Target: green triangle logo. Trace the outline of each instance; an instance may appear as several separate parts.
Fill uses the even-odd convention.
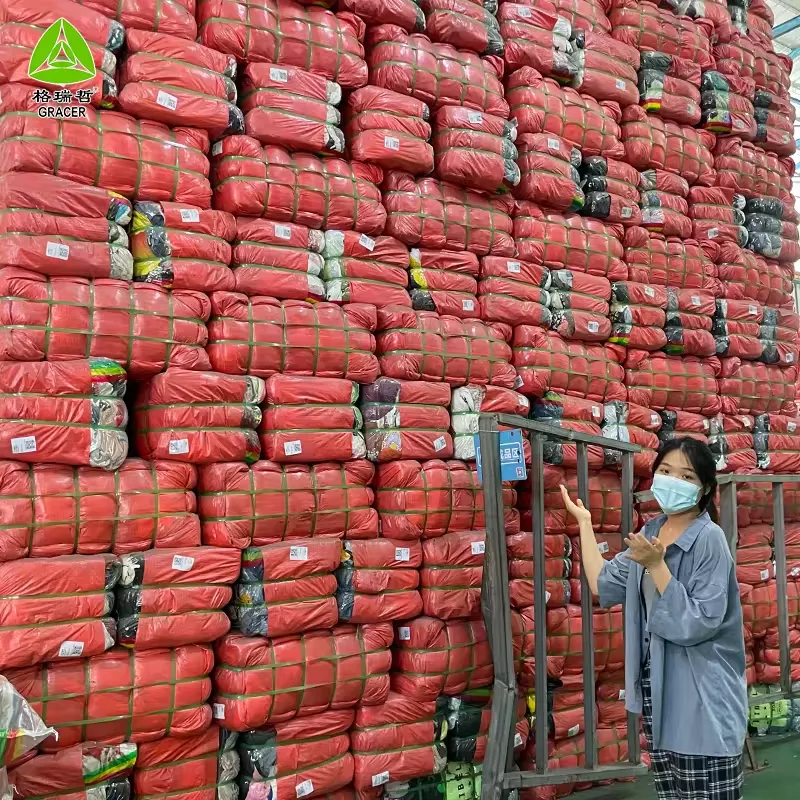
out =
[[[92,53],[85,39],[69,21],[63,18],[54,22],[42,35],[32,53],[27,74],[32,79],[42,83],[64,86],[81,83],[94,78],[96,70]]]

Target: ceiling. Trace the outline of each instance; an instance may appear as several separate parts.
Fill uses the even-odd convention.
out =
[[[800,0],[768,0],[768,4],[774,14],[776,26],[788,21],[800,14]],[[800,47],[800,27],[775,40],[774,45],[776,52],[788,54],[792,50]],[[791,95],[800,101],[800,58],[796,58],[795,63],[795,68],[792,75]]]

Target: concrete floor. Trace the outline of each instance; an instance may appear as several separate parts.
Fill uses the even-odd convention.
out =
[[[793,736],[772,741],[768,738],[754,739],[759,764],[766,764],[766,768],[756,773],[746,770],[743,800],[796,800],[800,795],[800,736]],[[655,800],[656,796],[650,778],[632,783],[618,783],[613,786],[603,787],[573,795],[576,800]]]

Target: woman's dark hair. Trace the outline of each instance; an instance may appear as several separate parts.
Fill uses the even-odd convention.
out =
[[[711,449],[704,443],[697,439],[690,437],[677,437],[669,440],[662,445],[657,455],[653,468],[654,474],[666,455],[675,451],[681,451],[686,457],[704,488],[708,490],[700,499],[699,506],[701,512],[707,511],[714,522],[718,523],[718,513],[716,508],[715,499],[717,490],[716,461]]]

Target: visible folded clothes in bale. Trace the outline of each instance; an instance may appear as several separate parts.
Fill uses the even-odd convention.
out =
[[[477,289],[478,260],[474,254],[466,252],[422,250],[414,247],[411,251],[411,268],[409,272],[409,293],[414,310],[437,312],[441,315],[449,315],[464,319],[474,317],[478,308]]]
[[[754,471],[756,467],[756,454],[754,450],[754,438],[753,433],[754,423],[753,418],[747,415],[726,415],[720,414],[710,419],[709,426],[708,443],[716,459],[718,472],[735,472]],[[750,584],[750,579],[742,582]]]
[[[481,531],[465,531],[425,540],[422,544],[423,557],[420,572],[420,591],[423,602],[423,614],[445,620],[460,618],[474,619],[480,616],[480,600],[485,548],[485,534]]]
[[[260,405],[266,396],[265,381],[251,376],[233,376],[212,372],[193,372],[177,369],[170,369],[139,387],[134,410],[137,450],[147,459],[160,458],[198,464],[232,461],[255,462],[261,453],[256,429],[262,420]]]
[[[549,302],[552,315],[551,328],[556,331],[565,339],[589,342],[605,342],[611,334],[611,325],[608,319],[611,285],[606,278],[569,270],[554,270],[550,273]]]
[[[637,48],[599,31],[594,32],[581,30],[574,33],[571,40],[574,50],[573,60],[577,68],[571,84],[574,88],[593,97],[599,101],[616,102],[622,107],[636,103],[639,96],[637,85],[637,73],[640,63],[640,56]]]
[[[394,634],[390,623],[372,625],[339,625],[331,631],[317,631],[271,640],[260,637],[250,638],[230,633],[215,644],[216,664],[214,675],[215,694],[213,698],[215,718],[227,729],[243,732],[299,717],[309,717],[326,711],[351,708],[359,704],[378,705],[384,702],[389,690],[389,671],[392,665],[391,646]]]
[[[762,306],[754,301],[717,299],[712,331],[716,339],[718,355],[740,358],[746,360],[757,360],[786,367],[796,365],[798,361],[798,315],[792,310],[771,308]]]
[[[681,125],[696,126],[701,120],[700,71],[699,64],[658,52],[643,52],[638,77],[639,99],[641,106],[650,113],[675,122]]]
[[[753,440],[758,462],[758,468],[777,473],[796,473],[800,468],[800,434],[798,430],[800,419],[777,414],[762,414],[755,417]]]
[[[368,26],[386,24],[400,27],[409,33],[423,32],[425,28],[425,16],[419,4],[413,0],[340,0],[339,5],[340,10],[357,14]]]
[[[715,310],[715,297],[709,292],[703,292],[690,289],[677,289],[668,287],[665,329],[667,343],[664,349],[667,353],[681,355],[692,355],[700,357],[711,357],[717,353],[716,344],[712,331],[712,316]]]

